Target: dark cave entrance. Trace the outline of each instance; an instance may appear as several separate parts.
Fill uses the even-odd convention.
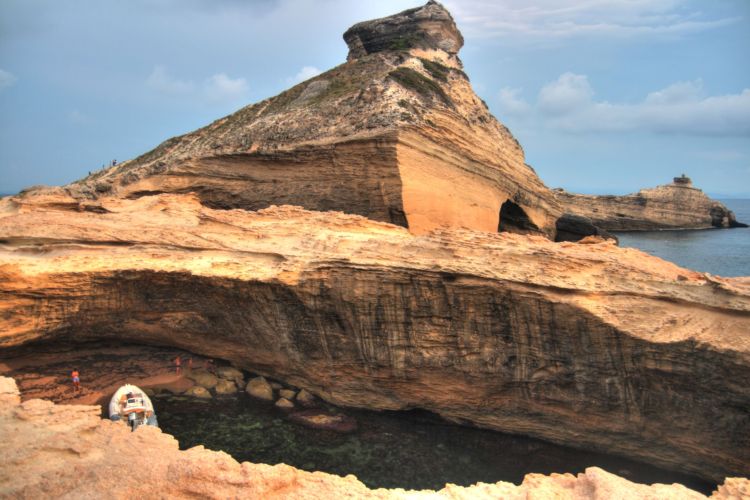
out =
[[[507,200],[501,205],[499,219],[498,232],[508,232],[520,234],[536,234],[540,233],[538,226],[532,222],[522,207],[510,200]]]

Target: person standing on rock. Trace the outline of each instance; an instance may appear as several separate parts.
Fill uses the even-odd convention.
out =
[[[79,373],[77,369],[74,369],[71,374],[72,382],[75,391],[79,391],[80,389],[80,380]]]
[[[178,354],[174,361],[175,365],[176,374],[179,375],[181,372],[181,356],[179,355]]]

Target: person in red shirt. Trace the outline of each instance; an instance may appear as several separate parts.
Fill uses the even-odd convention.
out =
[[[79,391],[80,389],[80,381],[79,372],[75,369],[74,369],[71,374],[74,390]]]
[[[175,359],[174,361],[175,363],[176,374],[178,374],[178,376],[181,372],[181,358],[179,354]]]

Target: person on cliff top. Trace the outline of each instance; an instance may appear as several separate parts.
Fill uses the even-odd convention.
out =
[[[77,369],[74,369],[71,374],[72,382],[75,391],[79,391],[80,389],[80,380],[79,373]]]
[[[181,372],[181,356],[179,355],[178,354],[174,361],[175,365],[176,374],[179,375]]]

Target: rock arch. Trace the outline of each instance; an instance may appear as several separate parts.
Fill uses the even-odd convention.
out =
[[[520,234],[541,234],[542,232],[538,226],[533,222],[522,207],[509,199],[501,205],[500,210],[498,226],[498,232],[510,232]]]

